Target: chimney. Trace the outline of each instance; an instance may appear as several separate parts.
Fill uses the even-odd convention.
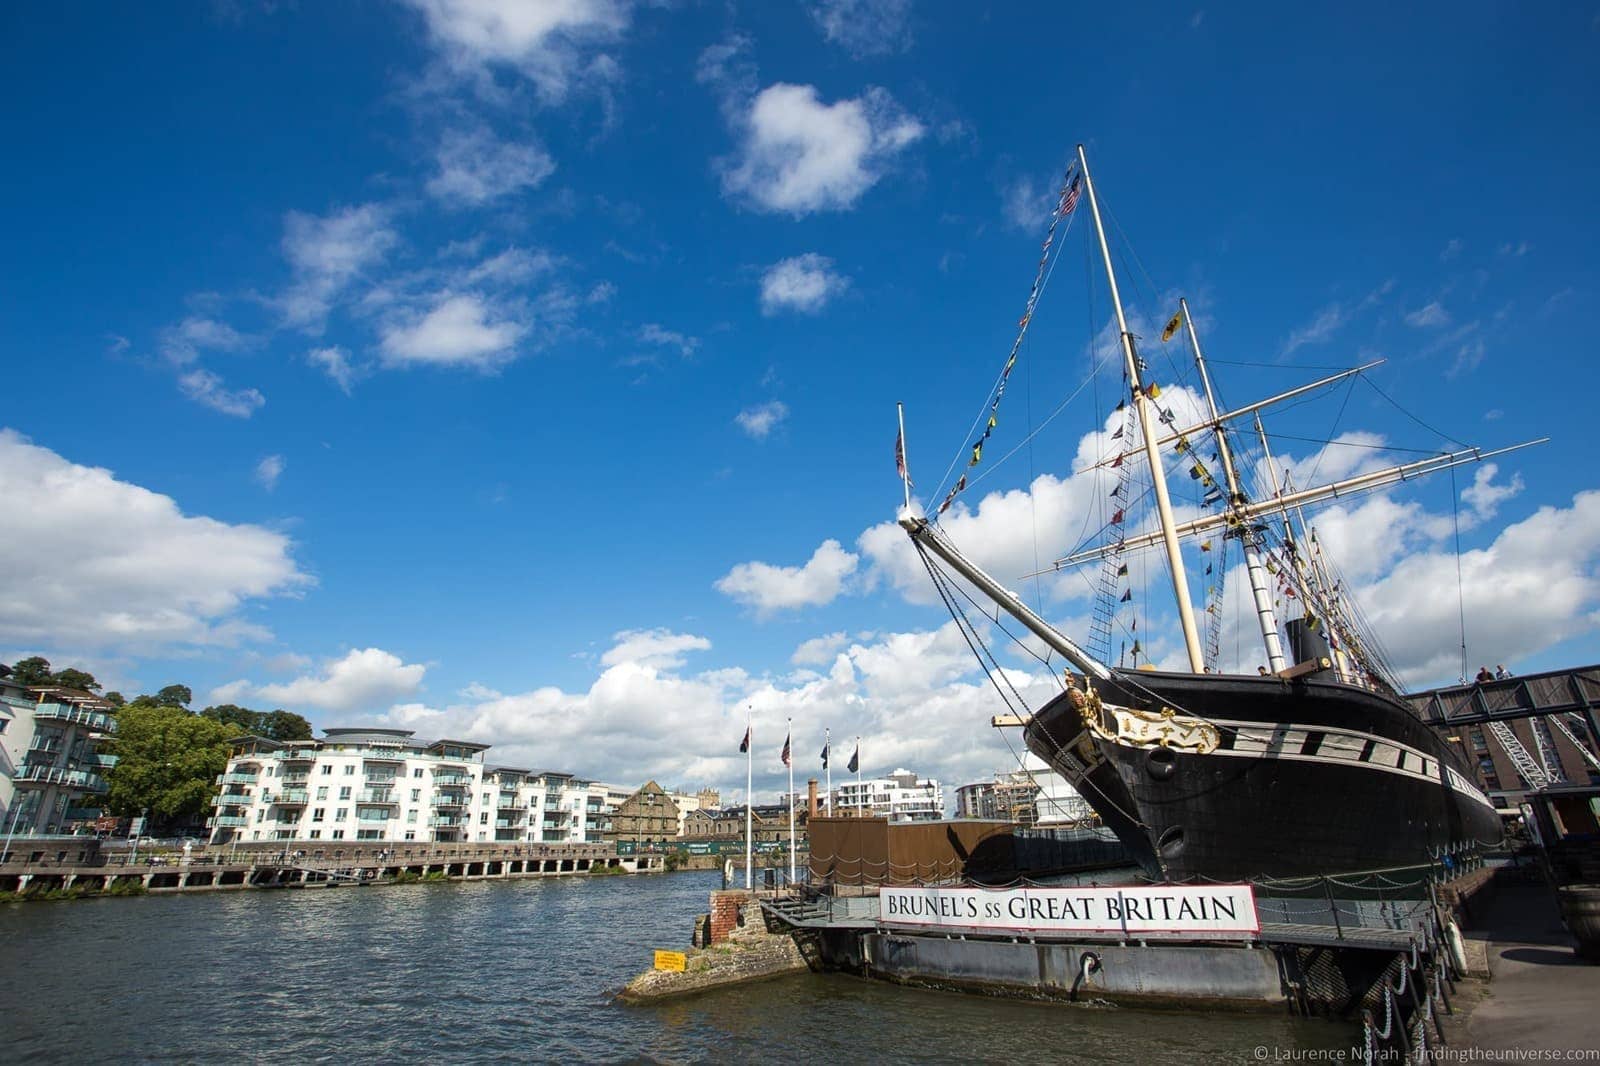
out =
[[[817,788],[818,782],[813,778],[808,780],[808,819],[815,819],[818,815],[818,792]]]

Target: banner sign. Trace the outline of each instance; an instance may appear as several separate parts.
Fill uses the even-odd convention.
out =
[[[1251,885],[1183,886],[1130,886],[992,889],[974,888],[881,888],[880,893],[880,920],[889,925],[1049,933],[1121,933],[1125,934],[1180,933],[1228,935],[1256,935],[1260,928]]]

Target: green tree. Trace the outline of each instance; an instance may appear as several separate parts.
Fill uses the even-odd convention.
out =
[[[87,692],[94,692],[102,687],[90,673],[74,668],[68,668],[54,673],[51,680],[55,685]]]
[[[233,735],[259,733],[261,713],[234,704],[210,705],[200,712],[201,716],[227,726],[233,731]]]
[[[118,691],[113,690],[105,693],[103,698],[114,706],[119,708],[126,705],[127,701],[123,694]]]
[[[140,698],[122,709],[118,715],[118,728],[114,749],[120,760],[107,773],[109,788],[107,806],[117,814],[137,814],[146,809],[159,818],[175,818],[207,809],[215,794],[214,777],[224,771],[229,755],[227,742],[235,732],[217,721],[192,714],[182,708],[145,703]]]
[[[12,667],[12,681],[23,686],[33,687],[48,686],[52,681],[50,663],[42,657],[34,656],[17,661]]]
[[[264,714],[260,734],[271,739],[280,741],[313,739],[311,723],[301,715],[281,709],[277,709]]]
[[[192,693],[189,687],[179,684],[163,687],[155,696],[155,701],[162,706],[187,708],[192,701]]]

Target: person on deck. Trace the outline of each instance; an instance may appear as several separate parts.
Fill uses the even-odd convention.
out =
[[[1502,664],[1497,664],[1495,675],[1495,679],[1507,679],[1513,676]]]
[[[1488,667],[1484,664],[1480,669],[1476,676],[1475,681],[1479,683],[1489,682],[1495,680],[1495,675],[1489,671]]]

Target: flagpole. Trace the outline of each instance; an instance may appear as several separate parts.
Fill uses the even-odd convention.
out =
[[[900,474],[902,478],[905,508],[909,509],[911,485],[908,474],[909,466],[906,457],[906,451],[903,408],[903,403],[897,402],[897,414],[899,426],[900,456]]]
[[[833,815],[831,800],[831,730],[825,727],[825,746],[824,750],[829,756],[825,763],[826,781],[825,810],[829,817]]]
[[[751,708],[747,706],[747,757],[746,823],[746,885],[747,891],[753,890],[753,848],[752,827],[753,823],[752,810],[753,755],[755,745],[753,739],[753,724],[751,718]]]
[[[857,817],[866,817],[867,804],[862,793],[862,780],[860,754],[860,736],[856,735],[855,756],[858,791],[858,802],[861,806]]]
[[[789,730],[786,745],[790,754],[787,760],[789,773],[789,803],[790,855],[789,882],[792,887],[796,881],[796,839],[795,800],[793,766],[792,718],[788,718]]]

